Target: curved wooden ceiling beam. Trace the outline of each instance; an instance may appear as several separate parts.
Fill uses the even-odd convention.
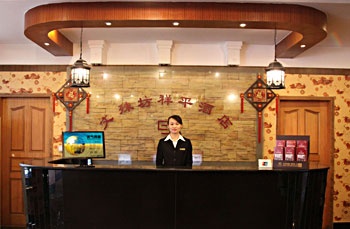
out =
[[[111,27],[173,27],[172,22],[176,21],[180,22],[180,27],[191,28],[240,28],[239,24],[244,22],[248,25],[245,29],[275,29],[292,31],[276,47],[276,57],[283,58],[292,58],[296,56],[315,45],[327,36],[326,28],[327,18],[324,12],[306,6],[287,4],[261,4],[239,3],[175,2],[86,2],[82,3],[62,3],[43,5],[38,6],[27,11],[25,15],[25,27],[24,32],[25,36],[55,56],[73,56],[73,43],[60,33],[58,29],[69,28],[107,28],[105,21],[113,22]],[[307,48],[301,48],[300,44],[305,44]],[[51,43],[46,47],[44,43]]]

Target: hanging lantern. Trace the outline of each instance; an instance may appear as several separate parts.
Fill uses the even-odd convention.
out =
[[[274,35],[274,46],[275,44],[274,51],[274,61],[270,63],[268,67],[266,69],[266,74],[267,78],[266,85],[267,83],[267,88],[272,89],[284,89],[285,87],[285,70],[281,63],[276,60],[276,44],[277,46],[276,37],[277,33],[275,28]]]
[[[269,64],[269,65],[266,69],[266,73],[267,79],[266,83],[269,89],[284,89],[285,87],[285,74],[284,67],[282,66],[283,65],[276,60]]]
[[[91,67],[88,65],[86,61],[82,59],[82,35],[83,29],[81,29],[80,44],[80,57],[74,64],[71,68],[71,86],[74,87],[89,87],[90,85],[90,71]]]
[[[76,61],[72,67],[71,68],[71,86],[74,87],[89,87],[90,85],[90,71],[91,67],[89,66],[88,66],[87,62],[80,57],[80,59]]]

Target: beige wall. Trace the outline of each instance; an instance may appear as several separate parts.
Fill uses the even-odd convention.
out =
[[[264,158],[272,158],[272,153],[275,142],[276,117],[274,112],[275,102],[270,103],[264,111],[264,123],[269,123],[263,129],[263,152],[259,152],[257,142],[257,133],[256,112],[248,102],[244,102],[244,113],[240,112],[240,96],[256,79],[257,74],[264,71],[258,68],[200,67],[157,67],[123,66],[111,67],[94,67],[92,71],[91,87],[84,89],[91,94],[90,103],[90,113],[86,114],[86,101],[82,102],[73,112],[73,130],[103,130],[105,126],[100,124],[102,117],[113,118],[106,129],[107,157],[111,159],[116,159],[119,153],[131,153],[133,160],[151,160],[155,153],[158,140],[163,136],[157,125],[159,120],[165,120],[170,114],[178,114],[182,116],[184,121],[183,135],[191,139],[194,147],[194,153],[202,153],[204,161],[255,161],[262,153]],[[350,188],[349,175],[350,163],[349,130],[350,78],[342,75],[323,75],[287,74],[286,82],[287,89],[277,91],[280,96],[335,96],[335,153],[334,218],[335,222],[341,221],[350,222]],[[66,77],[66,72],[0,72],[0,94],[36,94],[56,92],[64,84]],[[54,121],[54,134],[53,155],[60,156],[59,148],[61,131],[66,130],[66,115],[64,106],[56,101]],[[168,105],[159,103],[160,95],[171,95],[173,103]],[[225,129],[217,120],[225,115],[229,118],[232,124]],[[206,103],[214,106],[210,114],[200,111],[200,103]],[[139,107],[139,99],[146,98],[152,99],[149,107]],[[180,103],[181,97],[191,98],[192,106],[185,107]],[[134,108],[129,111],[120,112],[120,106],[127,102]],[[165,77],[159,77],[159,71],[166,71]],[[108,74],[108,79],[103,79],[103,74]],[[119,98],[114,97],[118,94]]]

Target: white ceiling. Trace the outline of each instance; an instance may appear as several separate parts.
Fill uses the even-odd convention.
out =
[[[179,43],[212,43],[226,41],[242,41],[248,44],[273,45],[273,31],[269,30],[258,30],[248,29],[244,30],[240,29],[215,29],[163,28],[111,28],[107,29],[97,28],[95,29],[84,29],[83,40],[105,40],[109,42],[125,43],[152,42],[156,40],[172,40]],[[310,6],[320,10],[327,14],[328,20],[328,37],[315,46],[334,47],[350,47],[350,0],[281,0],[277,2],[279,3],[300,4]],[[63,1],[49,0],[0,0],[0,44],[32,44],[32,42],[24,36],[24,15],[26,11],[36,6],[52,3],[65,2],[97,2],[86,0]],[[80,33],[80,29],[65,29],[60,31],[74,43],[79,42]],[[277,3],[276,1],[256,1],[252,0],[238,1],[231,0],[211,1],[201,1],[191,0],[188,2],[226,2],[249,3]],[[277,40],[279,40],[286,35],[289,31],[278,31]],[[162,3],[162,0],[157,1]]]

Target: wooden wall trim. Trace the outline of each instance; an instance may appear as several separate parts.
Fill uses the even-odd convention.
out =
[[[4,98],[51,98],[51,93],[47,94],[48,93],[44,94],[40,94],[36,93],[30,94],[18,94],[4,93],[0,93],[0,101]]]
[[[298,100],[303,101],[310,101],[312,100],[317,101],[315,100],[321,101],[325,101],[329,102],[333,105],[334,103],[334,97],[329,97],[307,96],[279,96],[279,100],[282,101],[288,101],[292,100],[294,101]],[[335,106],[331,106],[331,109],[335,109],[334,108],[334,107]],[[333,110],[332,111],[331,113],[335,111]],[[332,115],[331,115],[332,117],[334,116]]]
[[[0,65],[0,72],[13,71],[24,72],[22,71],[45,72],[66,72],[70,65]],[[342,75],[346,76],[350,75],[350,69],[345,69],[323,68],[286,68],[286,74],[308,74],[313,75],[311,74],[318,75],[318,74],[325,75]],[[223,71],[228,72],[226,71],[239,72],[254,71],[254,70],[258,73],[264,73],[265,69],[264,67],[255,67],[241,66],[237,67],[223,66],[169,66],[169,68],[191,68],[192,70],[199,69],[205,69],[205,68],[213,70],[214,69]],[[153,66],[149,65],[145,66],[125,65],[100,65],[98,66],[93,66],[92,69],[97,68],[95,69],[102,68],[125,67],[133,68],[144,67],[156,68],[160,66],[156,65]]]
[[[350,69],[346,69],[342,68],[343,69],[331,68],[286,68],[286,74],[313,74],[332,75],[350,75]]]
[[[16,71],[21,72],[25,71],[44,72],[66,72],[69,65],[0,65],[0,71],[4,72],[9,71]]]

